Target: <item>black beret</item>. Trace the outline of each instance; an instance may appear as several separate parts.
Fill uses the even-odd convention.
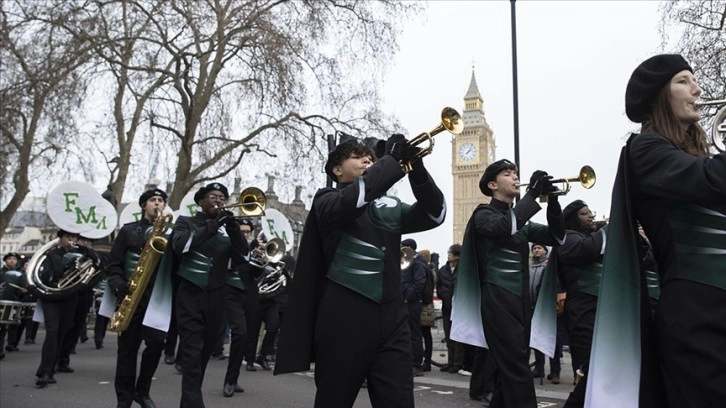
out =
[[[21,257],[20,256],[18,253],[14,252],[10,252],[3,256],[3,261],[5,261],[10,257],[14,257],[19,261]]]
[[[248,226],[252,229],[250,230],[254,230],[254,224],[252,220],[248,218],[244,217],[246,218],[240,218],[239,220],[239,224]]]
[[[408,247],[414,250],[414,252],[417,248],[417,244],[415,240],[410,238],[402,241],[401,244],[402,247]]]
[[[645,121],[650,113],[657,96],[661,90],[673,77],[677,73],[685,70],[694,71],[691,67],[681,55],[675,54],[662,54],[651,57],[639,65],[632,74],[626,88],[625,101],[626,114],[630,120],[637,123],[641,123]]]
[[[79,234],[60,229],[59,229],[57,233],[57,237],[60,238],[61,238],[65,235],[77,236]]]
[[[150,189],[141,194],[139,198],[139,206],[143,206],[144,203],[151,198],[155,196],[159,196],[166,202],[168,197],[166,192],[162,190],[157,188],[158,189]]]
[[[499,173],[507,169],[512,170],[516,169],[516,164],[506,159],[502,159],[489,165],[486,169],[484,173],[479,182],[479,187],[482,193],[487,196],[491,196],[492,192],[487,185],[490,181],[494,181]]]
[[[563,218],[566,220],[570,218],[578,212],[579,210],[588,205],[582,200],[575,200],[569,204],[564,208],[562,212],[563,214]]]
[[[195,203],[198,204],[205,195],[214,190],[222,192],[225,198],[225,200],[229,198],[229,194],[226,187],[220,183],[215,182],[201,188],[195,193],[194,198]]]

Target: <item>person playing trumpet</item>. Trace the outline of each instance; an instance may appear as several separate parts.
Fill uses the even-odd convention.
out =
[[[337,188],[321,188],[316,194],[305,225],[293,281],[291,285],[286,316],[279,334],[275,374],[309,370],[311,362],[315,361],[315,381],[317,388],[314,406],[344,408],[353,406],[363,381],[367,380],[369,397],[374,407],[414,407],[411,343],[406,304],[400,291],[400,235],[431,229],[443,223],[446,212],[444,197],[425,168],[422,159],[411,159],[420,151],[400,135],[393,135],[385,142],[376,143],[382,155],[378,161],[372,149],[354,139],[340,143],[328,156],[325,166],[326,173],[337,183]],[[413,168],[407,175],[417,202],[411,205],[401,202],[398,198],[386,195],[386,191],[407,174],[399,163],[410,161]],[[341,376],[341,366],[346,372]]]
[[[116,393],[118,408],[130,408],[135,400],[144,408],[152,408],[156,406],[150,395],[152,380],[159,363],[164,346],[165,332],[151,327],[144,326],[143,322],[147,309],[158,267],[156,271],[150,271],[153,275],[144,292],[126,330],[118,337],[118,344],[114,385]],[[157,217],[163,212],[166,206],[167,195],[165,191],[157,188],[148,190],[141,194],[138,201],[142,211],[141,219],[124,225],[119,231],[107,260],[107,286],[119,303],[129,292],[128,281],[136,268],[141,254],[146,245],[151,230]],[[137,376],[137,364],[138,354],[142,341],[145,343]]]
[[[489,165],[480,179],[479,187],[483,194],[491,197],[491,203],[477,206],[468,222],[464,236],[452,316],[453,325],[451,337],[458,341],[489,349],[488,356],[494,359],[498,368],[498,379],[491,401],[492,406],[533,408],[537,405],[529,362],[529,349],[531,311],[529,291],[529,242],[542,245],[557,246],[564,242],[565,228],[556,194],[558,190],[552,185],[551,178],[546,172],[538,170],[531,175],[529,190],[515,206],[514,201],[520,191],[516,163],[503,159]],[[528,220],[541,209],[536,199],[543,195],[548,195],[547,216],[548,225],[533,223]]]

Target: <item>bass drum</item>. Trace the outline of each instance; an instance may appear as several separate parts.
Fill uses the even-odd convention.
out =
[[[5,300],[0,300],[0,324],[18,324],[21,322],[21,318],[22,308],[25,305],[21,302]]]

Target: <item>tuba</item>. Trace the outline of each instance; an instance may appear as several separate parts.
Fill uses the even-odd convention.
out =
[[[454,135],[458,135],[463,131],[464,127],[463,121],[461,116],[454,108],[446,107],[441,111],[441,121],[439,125],[429,132],[423,132],[407,142],[407,146],[418,147],[419,149],[418,153],[412,157],[399,163],[403,171],[407,173],[411,171],[413,162],[420,159],[429,154],[433,151],[434,142],[433,137],[438,134],[446,130]],[[425,147],[419,147],[423,144]]]
[[[48,216],[58,227],[68,232],[81,235],[90,239],[102,238],[112,233],[117,224],[117,214],[113,205],[106,201],[94,187],[87,183],[76,181],[66,181],[56,186],[49,192],[46,200]],[[75,246],[63,255],[64,271],[59,281],[53,284],[42,281],[44,264],[50,251],[60,244],[60,238],[56,238],[42,246],[30,259],[25,274],[29,291],[41,299],[64,299],[96,284],[101,272],[100,261],[93,250]]]
[[[109,326],[110,330],[118,333],[122,333],[127,329],[133,315],[138,306],[139,302],[145,291],[166,248],[167,240],[164,235],[170,226],[173,216],[170,214],[159,213],[152,227],[150,236],[142,251],[137,265],[129,279],[128,284],[129,293],[120,300],[116,309],[111,318]]]
[[[284,272],[285,263],[280,260],[274,270],[265,270],[257,280],[258,293],[264,297],[265,296],[273,295],[283,288],[287,285],[287,277]],[[273,269],[267,267],[264,269]]]

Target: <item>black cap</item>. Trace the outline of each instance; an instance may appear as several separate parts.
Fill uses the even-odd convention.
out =
[[[14,257],[19,261],[21,257],[20,256],[18,253],[14,252],[10,252],[3,256],[3,261],[5,261],[10,257]]]
[[[143,206],[144,203],[151,198],[155,196],[159,196],[166,202],[168,197],[166,192],[160,189],[156,188],[157,189],[150,189],[141,194],[139,198],[139,206]]]
[[[579,210],[588,205],[582,200],[575,200],[569,204],[564,208],[562,212],[563,214],[563,218],[566,220],[570,219],[573,215],[577,214]]]
[[[240,218],[239,220],[239,224],[248,226],[252,229],[250,230],[254,230],[254,224],[252,220],[248,218],[244,217],[246,218]]]
[[[662,54],[651,57],[639,65],[632,74],[626,88],[625,101],[626,114],[630,120],[637,123],[641,123],[647,120],[657,96],[661,90],[672,78],[676,73],[686,70],[693,72],[692,68],[681,55],[675,54]]]
[[[548,249],[546,245],[536,244],[536,243],[532,245],[531,250],[534,250],[535,245],[536,246],[540,247],[544,249],[545,253],[548,253]]]
[[[215,190],[223,193],[225,200],[229,198],[229,194],[227,189],[224,185],[215,182],[201,188],[195,193],[194,198],[195,203],[198,204],[205,195],[210,192]]]
[[[499,173],[505,170],[516,170],[516,164],[506,159],[502,159],[489,165],[486,169],[484,173],[479,182],[479,187],[482,193],[487,196],[491,196],[492,192],[487,185],[490,181],[494,181]]]
[[[414,250],[414,252],[417,248],[417,244],[415,240],[410,238],[402,241],[401,244],[402,247],[408,247]]]

